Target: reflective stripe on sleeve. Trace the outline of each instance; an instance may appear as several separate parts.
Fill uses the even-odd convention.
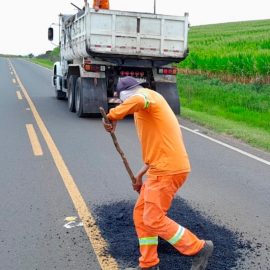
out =
[[[149,245],[158,245],[158,238],[157,236],[155,237],[149,237],[139,238],[139,244],[140,246]]]
[[[135,96],[139,96],[143,97],[145,102],[144,106],[144,110],[145,109],[149,108],[150,104],[150,101],[149,101],[147,96],[146,95],[142,93],[139,93],[134,95]]]
[[[183,235],[184,235],[185,229],[185,228],[179,225],[179,227],[177,231],[174,236],[170,239],[168,241],[171,245],[175,245],[178,241],[180,241]]]

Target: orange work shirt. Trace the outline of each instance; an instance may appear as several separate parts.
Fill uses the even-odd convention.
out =
[[[150,166],[149,167],[147,174],[152,175],[168,175],[186,172],[190,172],[190,165],[188,156],[184,145],[179,123],[175,115],[162,95],[152,90],[145,88],[140,88],[136,94],[130,97],[118,106],[110,110],[107,117],[111,120],[120,120],[129,114],[134,114],[135,125],[142,148],[142,154],[144,163]]]
[[[100,2],[99,6],[98,4],[99,8],[104,9],[109,9],[109,0],[101,0],[98,2]],[[96,6],[98,1],[96,0],[94,0],[93,3],[93,8]]]

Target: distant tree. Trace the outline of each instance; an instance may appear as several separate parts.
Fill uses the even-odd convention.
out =
[[[52,50],[53,51],[49,50],[47,51],[43,54],[38,55],[37,58],[45,59],[49,59],[52,63],[53,62],[59,61],[60,53],[60,49],[61,48],[57,47]]]
[[[53,49],[54,50],[50,52],[50,60],[53,62],[58,61],[60,57],[60,49],[61,48],[57,47]]]

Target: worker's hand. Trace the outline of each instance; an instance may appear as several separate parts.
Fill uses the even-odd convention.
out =
[[[136,181],[133,185],[132,183],[133,187],[133,189],[139,193],[140,193],[140,192],[142,185],[142,176],[140,175],[138,175],[135,177]]]
[[[99,6],[97,5],[95,5],[94,8],[96,12],[99,11]]]
[[[134,185],[133,183],[133,189],[139,193],[140,193],[141,188],[143,183],[143,177],[147,171],[149,167],[149,165],[148,164],[144,164],[141,169],[140,169],[135,177],[136,181]]]
[[[106,131],[111,133],[115,131],[116,127],[116,125],[117,121],[111,121],[110,123],[106,123],[104,119],[104,118],[102,119],[104,127]]]

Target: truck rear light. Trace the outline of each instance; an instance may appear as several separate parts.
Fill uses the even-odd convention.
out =
[[[88,64],[84,64],[84,66],[83,66],[85,70],[85,71],[92,72],[105,72],[106,67],[105,66],[95,65]]]
[[[136,77],[140,77],[141,78],[145,76],[145,72],[143,71],[120,71],[120,73],[119,73],[121,77],[128,76]]]
[[[158,74],[171,75],[176,75],[177,73],[177,68],[158,68]]]
[[[89,64],[84,64],[84,66],[83,66],[85,70],[86,71],[90,71],[91,67],[91,65]]]

